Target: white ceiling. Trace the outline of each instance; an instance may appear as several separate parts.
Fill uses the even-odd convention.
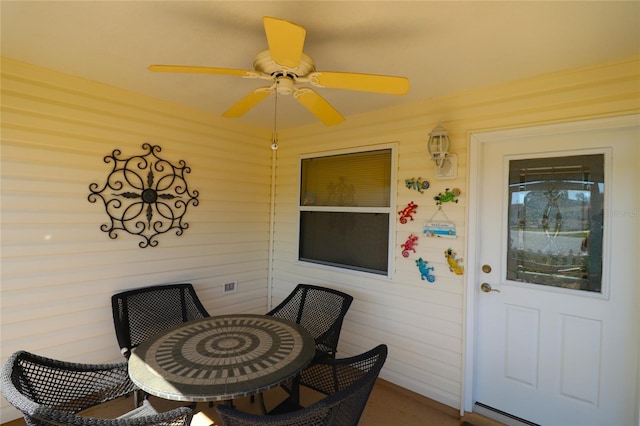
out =
[[[342,71],[407,76],[412,87],[406,96],[398,96],[329,89],[316,90],[346,117],[374,110],[559,71],[640,55],[640,2],[598,1],[408,1],[54,1],[1,1],[0,3],[2,56],[63,72],[220,115],[252,89],[264,85],[264,81],[230,76],[152,73],[145,68],[151,64],[199,65],[251,70],[255,54],[267,48],[262,21],[263,15],[289,20],[307,29],[305,51],[313,58],[318,71]],[[278,98],[278,128],[283,128],[313,123],[317,120],[291,97]],[[269,128],[273,123],[274,95],[238,120]]]

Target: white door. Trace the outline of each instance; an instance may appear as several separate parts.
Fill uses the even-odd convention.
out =
[[[476,145],[478,176],[477,221],[475,225],[473,279],[476,317],[475,344],[476,361],[473,399],[484,414],[498,412],[505,415],[502,419],[517,418],[541,425],[638,425],[638,374],[639,238],[640,127],[638,117],[633,116],[472,135],[471,143]]]

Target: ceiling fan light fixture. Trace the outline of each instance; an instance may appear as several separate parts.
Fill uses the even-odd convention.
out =
[[[276,78],[276,90],[278,94],[283,95],[289,95],[295,92],[295,86],[293,78],[285,75]]]

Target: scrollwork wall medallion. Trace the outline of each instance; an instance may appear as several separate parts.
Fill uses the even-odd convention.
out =
[[[190,225],[183,220],[188,207],[198,205],[198,191],[190,191],[186,181],[186,176],[191,170],[182,159],[177,166],[161,158],[157,154],[162,150],[159,146],[145,143],[141,146],[147,153],[126,158],[121,156],[121,151],[117,149],[104,158],[105,164],[113,163],[113,167],[106,179],[106,183],[101,188],[99,183],[90,183],[88,200],[93,203],[102,200],[111,223],[101,224],[100,229],[108,234],[111,239],[116,239],[121,231],[140,236],[143,240],[138,244],[141,248],[158,246],[157,236],[173,230],[179,237]]]

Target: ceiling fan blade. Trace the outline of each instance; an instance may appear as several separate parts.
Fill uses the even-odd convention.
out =
[[[283,20],[264,16],[263,21],[271,58],[279,65],[290,68],[296,68],[300,63],[302,55],[306,32],[304,28],[290,22]]]
[[[344,117],[336,110],[323,98],[316,92],[310,88],[304,87],[297,90],[294,95],[297,100],[326,125],[334,125],[344,121]]]
[[[156,72],[187,73],[202,74],[232,75],[233,76],[250,76],[256,72],[252,71],[249,71],[237,69],[196,66],[166,65],[151,65],[147,68],[151,71]]]
[[[243,115],[271,94],[273,90],[271,86],[266,86],[257,89],[251,92],[223,113],[223,117],[239,117]]]
[[[409,89],[409,80],[405,77],[353,73],[339,72],[313,72],[308,77],[313,85],[320,87],[354,90],[388,94],[403,95],[407,93]]]

